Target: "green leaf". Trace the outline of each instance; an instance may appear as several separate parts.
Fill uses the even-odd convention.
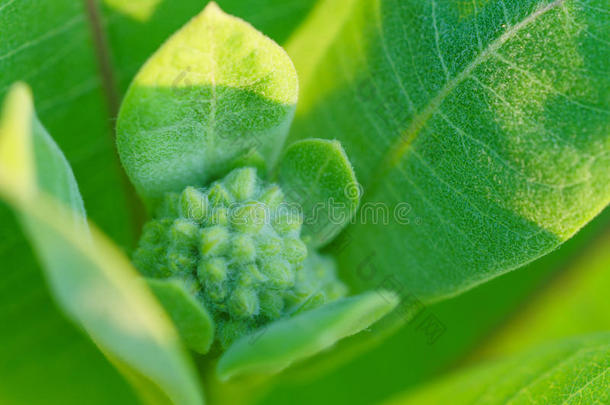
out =
[[[357,210],[360,197],[360,188],[348,158],[339,142],[320,139],[309,139],[294,143],[287,148],[277,169],[279,181],[285,194],[290,201],[298,203],[304,215],[304,223],[302,233],[304,241],[314,247],[319,247],[329,242],[348,224]]]
[[[23,200],[34,199],[37,193],[43,192],[63,204],[72,215],[66,226],[86,227],[84,205],[74,175],[70,166],[62,152],[39,121],[35,114],[31,92],[28,86],[22,83],[16,83],[11,88],[3,104],[0,119],[0,191],[4,192],[9,199]]]
[[[41,121],[50,132],[72,165],[90,216],[102,229],[121,244],[128,245],[133,237],[125,183],[113,142],[111,114],[104,90],[104,77],[99,73],[98,64],[86,2],[67,0],[55,0],[51,2],[35,0],[26,2],[3,1],[0,7],[0,98],[4,98],[7,90],[15,81],[27,81],[36,95],[36,108]],[[14,228],[6,234],[15,233]]]
[[[111,122],[107,111],[84,2],[68,0],[40,1],[0,1],[0,98],[4,98],[5,93],[16,80],[27,80],[34,90],[40,119],[56,136],[56,140],[75,170],[91,218],[120,243],[128,245],[131,233],[125,194],[121,180],[121,171],[110,134]],[[92,403],[133,404],[137,401],[129,386],[108,362],[88,336],[65,319],[50,295],[35,258],[11,212],[1,203],[0,212],[0,259],[3,264],[0,280],[0,325],[10,325],[10,333],[1,333],[0,361],[0,396],[3,402],[14,404],[82,404],[83,398]]]
[[[133,371],[139,379],[148,382],[141,394],[144,398],[152,387],[159,387],[161,397],[150,398],[150,402],[187,403],[203,403],[202,393],[196,379],[196,375],[173,327],[158,304],[140,282],[128,260],[120,254],[116,247],[94,231],[92,244],[87,241],[87,235],[67,229],[68,215],[43,196],[39,196],[36,203],[19,201],[19,209],[26,218],[27,229],[47,271],[56,297],[68,315],[79,322],[102,350]]]
[[[221,357],[216,368],[220,379],[225,381],[232,378],[256,374],[271,374],[279,372],[294,363],[327,349],[341,339],[359,332],[368,327],[392,310],[399,302],[394,294],[384,291],[376,291],[341,299],[286,319],[277,321],[248,336],[243,337],[233,344]]]
[[[149,57],[166,39],[199,12],[208,1],[194,0],[184,0],[177,2],[170,0],[140,0],[136,1],[104,0],[101,5],[112,59],[117,68],[115,74],[120,89],[123,93],[140,67]],[[227,13],[243,19],[278,43],[283,44],[298,26],[315,4],[316,0],[260,0],[253,2],[238,0],[218,0],[218,5]]]
[[[34,193],[37,188],[36,182],[35,163],[32,153],[33,149],[32,123],[35,119],[33,115],[33,109],[30,90],[22,84],[16,84],[3,104],[0,126],[0,185],[5,188],[22,197],[26,197]],[[27,136],[18,136],[12,134],[27,134]]]
[[[521,308],[519,312],[497,330],[494,335],[475,351],[475,357],[494,357],[500,354],[513,353],[535,345],[558,339],[608,330],[610,307],[608,296],[610,289],[610,254],[608,250],[610,235],[607,231],[589,247],[538,294]]]
[[[439,404],[443,403],[460,404],[497,404],[501,403],[556,404],[607,403],[610,399],[610,392],[608,388],[610,383],[610,333],[604,333],[569,340],[545,346],[513,358],[486,364],[453,374],[412,393],[407,394],[387,403],[396,405],[419,404]]]
[[[283,404],[298,396],[308,403],[328,402],[338,405],[365,405],[386,400],[389,393],[401,392],[449,370],[473,357],[481,358],[481,351],[487,357],[507,354],[505,350],[500,353],[499,348],[518,346],[517,352],[530,349],[522,344],[543,342],[539,337],[559,339],[572,335],[604,330],[604,305],[598,303],[601,298],[594,290],[603,290],[607,282],[598,280],[604,276],[602,269],[588,271],[589,262],[602,260],[592,260],[607,242],[603,234],[610,224],[610,209],[608,209],[557,250],[541,259],[453,298],[426,307],[424,312],[415,319],[408,321],[381,344],[363,334],[341,341],[331,352],[303,364],[304,371],[297,368],[287,371],[286,379],[300,379],[300,383],[279,385],[260,402],[267,404]],[[570,309],[563,307],[558,310],[566,310],[571,327],[568,334],[559,333],[559,328],[553,327],[554,321],[536,315],[536,304],[541,297],[554,295],[557,289],[553,278],[563,279],[562,273],[574,280],[559,283],[563,292],[560,299],[578,304]],[[429,344],[427,332],[418,323],[431,313],[446,327],[444,332],[433,344]],[[573,282],[575,294],[582,299],[589,291],[593,295],[580,304],[568,297]],[[549,334],[529,333],[548,328]],[[599,281],[598,289],[585,287]],[[521,318],[530,328],[519,327]],[[376,325],[370,335],[379,336]],[[536,320],[528,321],[530,311]]]
[[[175,403],[204,403],[192,366],[182,349],[177,335],[171,324],[148,290],[142,285],[130,263],[115,246],[96,230],[85,223],[77,187],[70,169],[61,152],[36,121],[30,94],[26,86],[18,85],[9,94],[3,110],[0,134],[2,153],[0,163],[0,196],[17,212],[45,270],[55,297],[68,316],[80,324],[109,358],[141,383],[147,382],[145,390],[158,390],[161,396],[151,397],[147,391],[141,394],[151,402],[158,403],[165,400]],[[39,174],[40,169],[55,170],[51,173]],[[73,206],[64,206],[61,201],[71,202]]]
[[[158,299],[170,316],[180,335],[189,348],[199,353],[204,354],[208,352],[214,339],[214,324],[212,319],[208,312],[201,303],[195,300],[192,294],[188,292],[184,283],[179,280],[147,279],[147,282]]]
[[[144,65],[134,79],[122,104],[117,124],[118,148],[126,171],[140,193],[147,198],[156,198],[168,191],[178,191],[189,185],[201,185],[211,178],[223,174],[235,159],[251,153],[261,153],[270,164],[276,159],[293,117],[297,93],[297,78],[291,61],[281,48],[245,22],[225,14],[212,2],[206,9],[170,38]]]
[[[82,221],[86,217],[84,204],[75,178],[72,170],[62,151],[61,151],[38,119],[34,117],[32,124],[34,159],[36,167],[37,186],[42,190],[58,199],[58,201],[71,209],[75,215],[74,222]]]
[[[381,203],[391,215],[400,204],[409,204],[408,217],[388,222],[366,218],[348,229],[351,243],[337,255],[344,277],[358,289],[372,288],[391,272],[417,296],[428,301],[454,295],[551,252],[595,216],[610,202],[609,76],[604,73],[605,62],[610,58],[610,47],[601,39],[610,36],[604,18],[607,7],[603,1],[584,2],[573,0],[490,1],[479,3],[378,0],[365,2],[344,1],[348,16],[338,21],[333,39],[318,38],[319,32],[328,32],[312,22],[287,47],[299,72],[304,65],[312,78],[301,89],[299,108],[295,120],[294,139],[321,136],[338,139],[347,152],[365,192],[361,207]],[[326,50],[314,68],[300,47],[321,42]],[[354,270],[373,253],[376,276],[364,277]]]
[[[40,273],[28,271],[30,267],[35,267],[34,257],[10,262],[4,262],[5,266],[18,267],[21,271],[16,280],[24,287],[18,289],[4,283],[0,287],[3,298],[8,304],[1,307],[0,319],[5,328],[0,336],[0,354],[2,358],[0,365],[0,397],[5,404],[44,405],[52,404],[79,405],[86,399],[87,403],[99,405],[114,404],[140,404],[131,387],[100,352],[98,347],[74,325],[65,319],[50,296]],[[3,226],[15,226],[12,221],[7,221],[3,218]]]

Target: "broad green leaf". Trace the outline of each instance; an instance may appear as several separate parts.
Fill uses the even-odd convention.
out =
[[[608,249],[610,241],[610,234],[607,232],[587,249],[567,268],[546,286],[544,290],[527,303],[523,307],[510,321],[502,325],[493,337],[475,351],[474,358],[496,356],[516,352],[528,347],[549,341],[583,334],[608,330],[610,323],[610,301],[607,296],[610,289],[610,253]]]
[[[299,72],[304,65],[314,79],[301,88],[299,108],[295,120],[294,139],[316,136],[339,139],[349,156],[365,192],[361,207],[380,203],[391,215],[401,203],[411,207],[406,221],[361,218],[361,223],[350,227],[351,243],[337,255],[343,274],[358,289],[377,286],[387,274],[396,274],[404,286],[422,299],[430,301],[454,295],[544,255],[569,238],[606,206],[610,199],[609,76],[603,72],[610,54],[608,25],[604,23],[608,8],[604,1],[548,0],[464,2],[378,0],[354,3],[342,1],[351,10],[330,41],[318,37],[319,27],[313,24],[300,32],[287,47]],[[299,47],[319,41],[329,44],[319,63],[313,68]],[[375,277],[364,277],[353,270],[374,254]]]
[[[204,354],[208,352],[213,342],[214,336],[214,324],[210,315],[203,305],[194,298],[192,293],[189,292],[183,282],[179,280],[147,279],[148,284],[173,321],[186,345],[191,349],[199,353]]]
[[[117,124],[118,148],[126,171],[140,193],[147,198],[156,198],[168,191],[178,191],[189,185],[201,185],[211,178],[223,174],[235,159],[250,153],[262,154],[270,164],[275,160],[289,128],[296,104],[297,80],[292,62],[279,46],[243,21],[224,13],[212,2],[204,11],[195,17],[161,46],[136,75],[123,101]]]
[[[314,247],[319,247],[329,242],[349,223],[357,209],[360,198],[360,189],[349,160],[339,142],[320,139],[309,139],[294,143],[287,148],[277,169],[278,178],[283,190],[289,200],[299,205],[304,215],[304,223],[302,233],[304,241]]]
[[[294,363],[304,359],[328,348],[341,339],[359,332],[368,327],[392,310],[398,303],[395,295],[386,291],[375,291],[356,296],[340,299],[312,310],[273,323],[249,336],[245,336],[233,344],[220,358],[217,368],[218,375],[221,380],[256,374],[271,374],[279,372]]]
[[[604,276],[603,270],[589,272],[585,267],[598,250],[602,250],[605,237],[599,232],[605,232],[610,224],[610,208],[603,213],[556,251],[516,271],[508,273],[455,297],[426,307],[424,314],[433,314],[447,329],[432,345],[427,340],[427,336],[416,320],[406,322],[396,333],[385,339],[381,345],[368,344],[361,346],[347,340],[340,342],[324,360],[312,359],[308,369],[290,372],[285,375],[286,383],[278,385],[259,402],[266,405],[283,404],[296,397],[308,403],[329,402],[338,405],[365,405],[378,402],[430,379],[472,358],[473,354],[478,358],[489,353],[506,355],[504,348],[518,346],[518,352],[527,349],[522,343],[539,343],[542,336],[557,339],[569,336],[559,332],[552,324],[561,320],[540,320],[541,316],[534,316],[542,323],[526,322],[531,328],[520,327],[522,318],[527,321],[529,312],[534,312],[539,298],[555,294],[553,278],[564,274],[575,282],[574,293],[582,298],[599,281],[602,292],[606,283],[598,280]],[[605,295],[592,294],[585,302],[591,303],[585,307],[576,305],[566,314],[577,314],[569,334],[581,334],[604,329],[603,304],[597,304]],[[577,300],[567,299],[571,282],[558,284],[565,287],[566,296],[560,298],[576,304]],[[528,333],[548,327],[550,334]],[[361,343],[358,334],[353,339]],[[531,300],[534,306],[526,305]]]
[[[610,399],[610,333],[605,333],[572,339],[541,347],[527,353],[508,359],[486,364],[456,373],[413,392],[404,395],[387,403],[397,405],[418,404],[416,405],[451,403],[456,405],[477,403],[482,404],[564,404],[607,403]]]
[[[25,86],[17,85],[9,94],[2,116],[0,142],[3,147],[2,155],[13,157],[7,161],[0,161],[0,194],[19,216],[45,270],[55,297],[68,316],[80,324],[111,360],[130,370],[132,378],[137,377],[142,382],[148,380],[147,389],[158,389],[163,397],[151,398],[153,403],[161,403],[165,397],[171,403],[203,403],[202,395],[195,379],[194,371],[180,345],[178,336],[158,304],[136,275],[129,262],[112,243],[93,228],[87,227],[77,186],[69,166],[59,149],[36,121],[30,94]],[[12,178],[23,179],[24,185],[5,180]],[[39,170],[52,170],[52,173],[39,174]],[[67,201],[73,205],[62,205]]]

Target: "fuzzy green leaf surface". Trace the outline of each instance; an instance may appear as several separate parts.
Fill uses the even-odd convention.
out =
[[[292,364],[328,348],[341,339],[359,332],[368,327],[392,310],[398,303],[397,297],[392,293],[385,291],[376,291],[341,299],[295,316],[274,322],[249,336],[245,336],[236,342],[221,356],[217,368],[220,380],[255,374],[274,374],[284,369]]]
[[[321,135],[339,140],[349,155],[364,191],[362,206],[381,203],[391,214],[400,203],[410,204],[408,221],[364,219],[349,228],[351,243],[338,254],[342,272],[355,288],[366,289],[379,284],[387,274],[396,274],[401,284],[422,299],[434,300],[454,295],[531,261],[555,249],[601,211],[610,201],[610,99],[610,80],[604,69],[610,54],[608,25],[604,23],[609,8],[604,1],[548,0],[459,2],[377,0],[364,2],[343,0],[345,17],[337,20],[333,38],[318,37],[323,24],[333,23],[330,16],[307,23],[287,47],[300,73],[303,68],[309,78],[301,89],[294,129],[294,139]],[[353,271],[371,254],[376,272],[372,278]],[[324,48],[313,67],[302,47],[318,43]],[[320,7],[337,7],[331,0]]]
[[[576,404],[607,403],[610,399],[610,334],[604,333],[571,339],[548,345],[508,359],[493,362],[460,372],[451,375],[388,403],[393,405],[450,403],[458,405],[467,404],[496,404],[500,403],[513,404]]]
[[[140,67],[149,57],[167,38],[201,10],[208,1],[204,0],[184,0],[177,2],[170,0],[140,0],[136,1],[104,0],[99,3],[105,19],[109,50],[116,67],[115,76],[120,91],[124,92]],[[283,44],[314,7],[316,0],[259,0],[254,2],[239,0],[219,0],[215,2],[228,14],[241,18],[278,43]]]
[[[271,164],[276,158],[287,134],[295,109],[297,93],[297,80],[293,65],[283,49],[245,22],[222,12],[213,2],[165,42],[136,75],[123,101],[117,124],[117,140],[120,156],[127,172],[140,194],[149,199],[160,197],[164,192],[181,190],[188,185],[199,186],[214,177],[224,174],[235,160],[250,154],[260,154]]]
[[[177,280],[167,280],[147,279],[147,283],[171,318],[185,343],[190,349],[203,354],[207,353],[211,346],[214,338],[214,323],[209,313],[200,303],[196,301],[188,290],[184,283]]]
[[[70,167],[59,149],[36,119],[29,90],[24,85],[16,85],[7,97],[0,125],[0,144],[2,148],[0,164],[0,190],[2,198],[19,215],[25,232],[37,253],[56,299],[68,316],[82,326],[100,348],[111,360],[130,372],[130,378],[138,378],[143,397],[154,403],[203,403],[202,393],[195,380],[194,371],[171,324],[150,293],[137,278],[129,262],[116,247],[97,231],[86,224],[82,201]],[[159,395],[151,397],[149,391],[158,390]],[[43,174],[40,170],[50,171]]]
[[[304,216],[303,237],[306,242],[314,247],[323,246],[333,239],[350,221],[357,210],[360,199],[360,189],[355,175],[348,158],[339,142],[320,139],[309,139],[297,142],[287,148],[278,167],[278,176],[284,192],[292,202],[299,204]]]

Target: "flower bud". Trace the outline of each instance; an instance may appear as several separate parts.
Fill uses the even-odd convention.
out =
[[[306,310],[338,297],[345,292],[345,286],[335,277],[333,260],[320,258],[315,252],[310,252],[300,237],[302,219],[297,212],[286,211],[282,191],[277,185],[265,183],[256,176],[256,170],[252,168],[234,169],[224,178],[204,188],[187,187],[180,193],[167,193],[157,213],[158,217],[145,225],[133,262],[144,275],[157,278],[177,277],[189,282],[189,290],[208,310],[216,322],[217,342],[225,348],[235,339],[283,316]]]

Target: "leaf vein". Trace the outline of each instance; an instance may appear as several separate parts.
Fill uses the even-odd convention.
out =
[[[542,380],[551,374],[560,367],[582,354],[597,349],[596,347],[583,347],[573,350],[571,354],[553,363],[542,373],[537,375],[532,379],[526,383],[518,390],[513,393],[504,403],[508,404],[515,399],[522,393],[527,393],[532,386],[538,382]]]
[[[444,60],[440,47],[440,36],[437,24],[436,13],[436,1],[432,0],[432,17],[434,32],[436,52],[440,62],[442,68],[445,74],[446,79],[447,83],[450,79],[450,75]]]
[[[384,55],[389,64],[391,68],[402,93],[406,100],[410,111],[415,111],[414,103],[409,96],[404,86],[403,80],[398,73],[396,66],[393,59],[389,53],[387,45],[387,39],[383,31],[381,20],[380,9],[378,8],[375,14],[376,18],[376,26],[379,33]]]
[[[610,368],[606,368],[602,370],[596,375],[596,376],[590,379],[589,380],[586,384],[582,385],[578,390],[571,392],[567,398],[563,401],[562,401],[561,405],[567,404],[569,400],[575,396],[576,395],[580,393],[585,389],[592,383],[602,377],[605,377],[606,373],[610,370]]]
[[[555,1],[535,11],[518,23],[513,26],[488,45],[486,49],[482,52],[457,75],[452,78],[429,102],[420,113],[416,115],[409,126],[389,149],[382,160],[377,170],[377,175],[373,179],[383,176],[386,172],[398,165],[404,154],[411,146],[421,131],[427,124],[428,120],[432,117],[448,95],[460,84],[471,75],[474,69],[488,60],[509,40],[513,38],[517,33],[527,26],[532,23],[547,12],[563,4],[566,0],[555,0]]]
[[[531,80],[537,84],[554,93],[560,96],[570,103],[576,106],[589,110],[605,114],[610,114],[610,111],[585,104],[575,100],[552,86],[545,83],[534,75],[534,74],[526,69],[521,68],[516,64],[497,52],[493,52],[492,56],[496,59],[505,64],[514,70],[520,72],[526,76]]]
[[[47,32],[44,34],[36,38],[26,42],[2,55],[0,55],[0,61],[5,60],[14,56],[22,52],[38,45],[71,29],[78,23],[83,21],[83,15],[77,15],[71,19],[65,24]]]

